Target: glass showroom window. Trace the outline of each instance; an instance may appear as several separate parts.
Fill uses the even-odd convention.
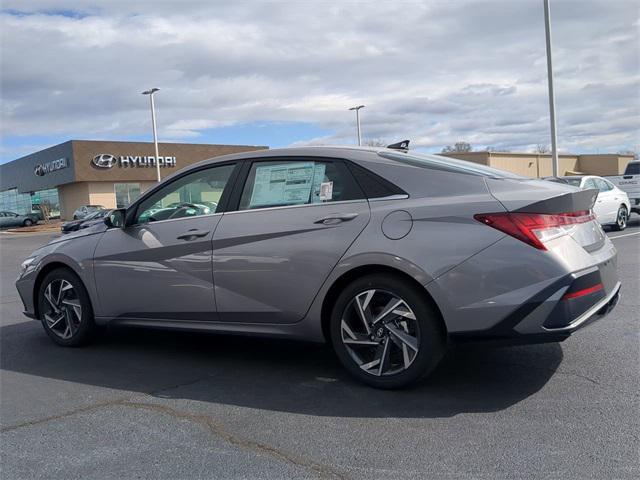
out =
[[[140,197],[140,187],[139,183],[116,183],[114,185],[116,197],[116,202],[117,208],[125,208]]]
[[[20,214],[31,213],[31,199],[29,193],[18,193],[17,189],[12,189],[0,192],[0,210],[4,211],[8,211]]]
[[[32,209],[35,211],[42,211],[43,207],[47,209],[49,218],[55,218],[60,216],[60,210],[58,190],[55,188],[39,191],[31,193],[31,199]]]

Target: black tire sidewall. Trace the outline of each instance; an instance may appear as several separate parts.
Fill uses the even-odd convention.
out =
[[[48,336],[58,345],[70,347],[75,347],[84,345],[90,341],[95,331],[95,326],[90,298],[82,282],[78,276],[70,270],[62,268],[51,271],[44,278],[40,285],[38,293],[38,305],[42,324]],[[82,316],[79,328],[69,339],[62,339],[50,330],[44,318],[44,313],[47,309],[44,293],[45,289],[52,281],[63,279],[71,283],[78,295],[82,310]]]
[[[34,222],[33,221],[29,219],[25,219],[23,222],[23,226],[28,227],[34,224]]]
[[[618,231],[622,231],[626,228],[628,220],[629,213],[625,206],[620,206],[617,213],[616,222],[613,227]],[[626,222],[625,220],[625,224],[622,228],[618,223],[618,219],[622,210],[623,211],[625,212],[625,216]]]
[[[429,374],[437,365],[444,355],[446,344],[446,337],[441,320],[426,296],[426,292],[422,291],[410,282],[397,276],[389,274],[371,274],[356,280],[347,286],[338,297],[333,308],[330,321],[330,335],[333,348],[340,361],[350,374],[359,380],[373,387],[387,389],[394,389],[408,387]],[[418,355],[408,369],[390,376],[377,377],[363,371],[352,358],[343,343],[341,337],[341,321],[344,310],[355,295],[369,289],[376,289],[388,291],[403,299],[410,307],[416,316],[420,332],[419,349]]]

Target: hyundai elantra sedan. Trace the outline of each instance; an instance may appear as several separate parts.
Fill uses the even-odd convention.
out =
[[[449,342],[467,339],[530,342],[561,341],[585,325],[609,312],[618,300],[620,285],[616,270],[616,250],[591,213],[598,192],[521,177],[473,163],[389,148],[308,147],[233,154],[200,163],[170,176],[126,209],[114,210],[103,223],[52,241],[25,260],[16,284],[27,316],[40,320],[48,336],[58,345],[77,346],[87,343],[103,324],[259,335],[329,343],[348,372],[361,381],[378,388],[398,388],[414,383],[429,374],[442,358]]]

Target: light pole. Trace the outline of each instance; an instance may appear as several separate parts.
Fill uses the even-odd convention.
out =
[[[359,111],[360,109],[365,107],[365,104],[349,108],[350,112],[351,111],[355,110],[356,114],[357,132],[358,145],[360,146],[361,144],[361,129],[360,124]]]
[[[552,166],[552,174],[555,178],[558,176],[559,167],[558,163],[557,140],[555,104],[555,100],[553,80],[552,54],[551,45],[550,13],[549,0],[543,0],[544,6],[545,27],[546,41],[546,51],[548,82],[548,91],[550,114],[551,140]]]
[[[160,90],[154,87],[141,93],[144,95],[149,95],[150,99],[151,111],[152,122],[153,136],[155,151],[155,159],[157,174],[157,181],[160,183],[161,179],[158,148],[156,125],[155,109],[154,102],[154,93]]]

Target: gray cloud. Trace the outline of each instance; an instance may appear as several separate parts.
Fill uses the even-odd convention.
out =
[[[479,2],[475,1],[407,3],[383,2],[176,2],[4,0],[0,32],[2,63],[2,125],[4,137],[40,135],[73,135],[94,138],[142,135],[148,132],[148,109],[139,91],[157,85],[163,89],[157,100],[161,139],[196,140],[205,129],[254,121],[290,121],[316,124],[334,133],[307,143],[353,143],[353,117],[345,108],[358,102],[367,104],[362,117],[365,137],[392,140],[411,138],[414,144],[433,150],[462,139],[481,146],[524,150],[549,140],[543,17],[539,0]],[[552,10],[560,148],[575,151],[635,148],[640,144],[640,13],[637,1],[603,1],[552,1]]]

